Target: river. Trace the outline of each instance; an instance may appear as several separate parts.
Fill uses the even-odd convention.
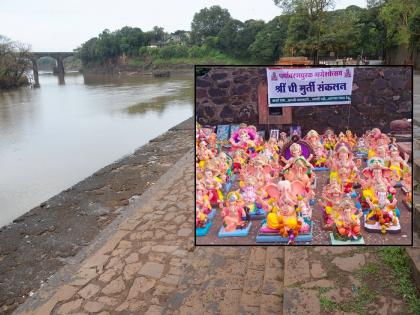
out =
[[[0,226],[5,225],[59,192],[75,184],[99,169],[128,154],[170,128],[193,115],[193,78],[186,76],[166,78],[154,78],[150,76],[126,77],[97,76],[88,78],[78,73],[66,73],[64,85],[59,85],[57,76],[44,73],[40,75],[40,89],[24,88],[0,93]]]

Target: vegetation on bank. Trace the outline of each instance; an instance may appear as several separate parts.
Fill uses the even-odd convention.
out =
[[[251,19],[244,22],[233,18],[227,10],[217,6],[203,9],[196,13],[191,23],[191,31],[178,30],[172,33],[165,32],[163,28],[156,26],[150,31],[144,32],[140,28],[127,26],[113,32],[106,30],[81,45],[76,51],[85,66],[103,66],[119,64],[132,64],[153,65],[187,63],[216,63],[237,64],[252,63],[261,64],[274,62],[283,56],[304,56],[313,59],[316,64],[321,58],[359,57],[384,58],[388,48],[399,46],[407,47],[412,55],[419,48],[420,36],[420,0],[367,0],[367,8],[361,8],[353,5],[344,9],[334,10],[334,0],[273,0],[282,10],[282,14],[267,22]]]
[[[30,65],[30,61],[28,58],[29,48],[24,44],[12,41],[4,36],[0,35],[0,89],[8,89],[17,87],[28,84],[28,80],[25,74]]]

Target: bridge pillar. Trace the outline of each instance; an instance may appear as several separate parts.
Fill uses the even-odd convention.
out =
[[[39,76],[37,64],[37,60],[35,59],[31,59],[33,68],[34,83],[34,87],[37,88],[41,87],[40,86],[39,81]]]
[[[63,61],[62,58],[58,57],[56,58],[57,62],[57,68],[59,76],[60,74],[64,75],[65,72],[64,67]]]

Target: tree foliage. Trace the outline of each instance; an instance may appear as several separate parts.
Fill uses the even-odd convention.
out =
[[[306,49],[308,48],[314,52],[315,63],[318,63],[319,59],[319,52],[321,48],[321,39],[323,32],[326,28],[326,23],[325,19],[327,10],[334,7],[334,0],[274,0],[274,3],[284,10],[284,12],[291,14],[296,14],[309,20],[311,33],[309,36],[313,38],[313,39],[303,41],[302,44],[304,44]]]
[[[149,64],[153,58],[199,58],[209,56],[221,55],[240,61],[259,63],[275,62],[280,56],[305,56],[316,61],[321,57],[328,57],[332,51],[338,57],[355,57],[363,55],[372,58],[385,57],[388,48],[397,45],[408,45],[414,49],[419,46],[420,34],[420,0],[368,0],[368,8],[362,8],[352,5],[340,10],[333,10],[334,0],[273,0],[282,10],[282,14],[267,23],[260,20],[249,20],[244,22],[233,18],[227,9],[217,6],[202,9],[194,15],[191,25],[191,31],[178,30],[170,34],[166,33],[163,28],[156,26],[150,31],[144,32],[139,28],[125,27],[114,32],[107,30],[81,45],[77,52],[84,64],[105,64],[119,62],[121,56],[140,60]],[[149,45],[157,45],[159,48],[150,48]]]
[[[414,45],[413,40],[416,35],[412,30],[415,30],[410,26],[410,22],[416,20],[416,12],[420,5],[420,0],[389,0],[381,7],[379,16],[386,26],[386,39],[388,46],[401,45]]]
[[[30,51],[29,46],[21,43],[12,41],[4,36],[0,35],[0,89],[3,88],[5,89],[19,86],[27,83],[28,81],[25,72],[29,69],[31,65],[30,58]]]
[[[263,29],[257,34],[255,40],[251,46],[249,47],[248,51],[253,59],[263,63],[270,62],[274,62],[281,56],[283,56],[283,49],[286,39],[289,16],[285,15],[283,16],[279,16],[275,18],[265,25]]]
[[[191,24],[191,35],[192,43],[199,45],[203,43],[205,38],[211,36],[217,36],[224,26],[231,20],[231,16],[227,9],[224,9],[219,6],[212,6],[209,8],[204,8],[194,15],[193,20]]]

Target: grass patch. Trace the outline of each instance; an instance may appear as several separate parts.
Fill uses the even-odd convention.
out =
[[[382,247],[379,252],[379,256],[385,265],[390,269],[392,278],[392,289],[394,293],[400,295],[407,302],[409,309],[409,314],[420,314],[420,298],[417,294],[416,288],[412,279],[412,272],[410,267],[409,258],[408,258],[404,248],[400,247]]]
[[[322,296],[320,296],[320,305],[322,310],[329,312],[331,312],[337,309],[338,308],[338,304],[335,302],[326,297]]]
[[[375,276],[379,275],[380,271],[380,268],[378,264],[371,262],[369,262],[366,264],[358,270],[356,276],[361,280],[362,280],[369,276]]]
[[[323,295],[332,289],[331,287],[319,287],[318,290],[318,295],[321,309],[324,311],[329,312],[331,312],[337,309],[338,309],[338,304],[327,297]]]
[[[349,312],[350,311],[357,313],[359,315],[363,315],[367,314],[367,305],[371,303],[375,300],[376,296],[377,295],[375,291],[371,289],[365,284],[362,285],[362,286],[358,288],[355,295],[351,300],[340,305],[341,310]]]
[[[325,294],[326,293],[332,289],[331,287],[319,287],[318,289],[319,295]]]

